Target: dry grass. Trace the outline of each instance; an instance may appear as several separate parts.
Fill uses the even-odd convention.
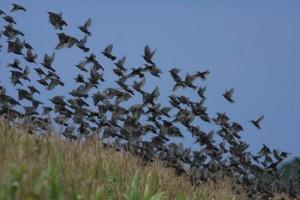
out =
[[[25,134],[24,132],[9,128],[4,124],[0,122],[0,199],[106,199],[154,200],[165,199],[193,199],[197,200],[206,199],[244,199],[240,196],[236,196],[231,189],[230,181],[221,181],[217,184],[209,183],[200,187],[194,187],[188,182],[187,178],[181,177],[176,177],[173,170],[164,168],[161,163],[156,162],[148,166],[141,166],[138,159],[128,154],[116,152],[112,150],[103,149],[96,139],[90,139],[81,144],[74,142],[64,141],[53,136],[38,136]]]

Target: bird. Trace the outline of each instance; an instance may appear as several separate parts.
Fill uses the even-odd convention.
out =
[[[56,71],[52,66],[53,61],[54,63],[55,56],[55,52],[53,52],[51,56],[50,56],[46,54],[44,55],[43,62],[41,64],[46,68],[54,72]]]
[[[4,15],[6,16],[2,17],[5,21],[11,24],[16,24],[16,23],[13,17],[8,15]]]
[[[225,90],[225,93],[224,91],[223,96],[228,102],[233,103],[235,102],[232,97],[234,92],[234,89],[232,88],[229,90]]]
[[[76,42],[76,46],[81,49],[84,51],[82,52],[87,52],[91,49],[85,46],[87,41],[87,36],[85,35],[82,39],[81,38],[77,44]]]
[[[155,48],[152,52],[149,46],[147,44],[144,49],[144,53],[143,57],[145,61],[153,65],[155,65],[155,64],[152,60],[152,58],[154,55],[156,51],[156,50]]]
[[[206,90],[206,87],[199,87],[197,91],[197,93],[202,99],[206,99],[205,95],[204,94]]]
[[[32,54],[34,53],[30,50],[32,49],[27,49],[27,52],[25,57],[24,57],[26,61],[30,62],[31,63],[35,63],[35,59],[37,59],[38,55],[36,54]]]
[[[160,75],[162,72],[157,66],[153,65],[145,65],[145,71],[149,71],[152,75],[157,77],[160,78]]]
[[[200,79],[206,80],[208,75],[211,73],[209,72],[211,71],[207,70],[202,72],[198,71],[196,72],[196,76],[202,78]]]
[[[8,64],[7,66],[10,67],[21,70],[23,69],[20,67],[20,60],[16,58],[15,58],[13,62],[13,63]]]
[[[34,68],[34,69],[40,78],[44,75],[45,77],[46,75],[46,74],[42,69],[38,67],[39,68]]]
[[[62,30],[63,28],[63,26],[67,26],[68,25],[62,18],[62,13],[60,13],[48,12],[49,20],[50,24],[52,24],[56,30],[57,29]]]
[[[8,37],[8,39],[12,40],[18,36],[25,36],[24,33],[19,30],[15,29],[13,26],[13,24],[9,24],[5,26],[4,27],[4,31],[2,32],[3,34],[4,35]],[[26,48],[25,42],[24,45]]]
[[[62,134],[63,136],[67,138],[72,140],[76,140],[78,138],[75,134],[74,136],[74,132],[76,128],[72,126],[68,126],[68,128],[67,126],[65,130]]]
[[[19,38],[18,37],[13,41],[8,41],[8,46],[7,50],[9,54],[11,52],[16,54],[19,55],[23,55],[22,49],[24,48],[24,42],[21,42]]]
[[[82,71],[87,72],[88,72],[88,69],[85,68],[87,64],[87,60],[86,59],[82,59],[84,60],[80,61],[80,63],[76,65],[75,66]]]
[[[2,15],[6,15],[6,13],[4,11],[0,10],[0,17]]]
[[[102,52],[103,55],[113,61],[116,59],[116,56],[112,55],[112,52],[113,46],[114,45],[110,44],[106,47],[105,48]]]
[[[127,70],[124,66],[124,65],[126,61],[126,56],[123,56],[122,58],[118,60],[115,64],[117,68],[124,72],[128,71]]]
[[[38,90],[33,86],[28,86],[29,90],[30,90],[31,94],[37,93],[40,94],[40,91]]]
[[[47,90],[49,90],[49,91],[53,89],[57,86],[60,85],[60,86],[64,86],[64,83],[59,79],[55,78],[51,78],[51,82],[47,85]]]
[[[91,18],[89,18],[83,25],[78,27],[82,32],[90,36],[91,36],[91,32],[87,29],[91,26]]]
[[[74,44],[78,44],[79,42],[76,38],[65,34],[66,33],[57,33],[58,39],[59,39],[59,43],[57,44],[55,48],[56,50],[61,49],[65,47],[67,48],[71,48]]]
[[[26,9],[22,6],[18,4],[12,3],[13,9],[12,7],[11,12],[14,12],[20,10],[26,12]]]
[[[260,124],[264,118],[264,115],[260,116],[258,119],[254,120],[250,120],[250,121],[257,129],[261,129],[261,125]]]

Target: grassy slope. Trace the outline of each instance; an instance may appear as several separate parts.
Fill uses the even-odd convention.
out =
[[[111,150],[107,150],[102,148],[97,141],[91,139],[82,144],[71,142],[62,141],[53,136],[39,137],[26,134],[24,132],[8,128],[4,124],[0,122],[0,199],[106,199],[123,199],[138,200],[143,199],[148,200],[173,199],[243,199],[234,195],[231,189],[229,181],[222,181],[218,184],[209,183],[200,188],[193,187],[184,177],[179,178],[175,176],[173,170],[164,168],[161,163],[157,162],[148,167],[142,167],[137,159],[127,154],[115,152]]]

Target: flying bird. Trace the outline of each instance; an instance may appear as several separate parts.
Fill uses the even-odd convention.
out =
[[[225,99],[231,103],[234,103],[234,101],[232,97],[234,92],[234,89],[232,88],[229,90],[225,90],[224,94],[223,95]]]
[[[55,58],[55,52],[53,52],[51,56],[50,56],[46,54],[45,55],[43,61],[43,63],[41,63],[44,67],[54,72],[56,71],[52,66],[52,64]]]
[[[67,26],[67,24],[62,18],[62,13],[58,13],[48,12],[49,18],[50,25],[51,23],[54,27],[56,29],[62,30],[63,28],[63,26]]]
[[[27,49],[27,52],[25,57],[23,58],[29,62],[34,63],[35,63],[35,59],[37,59],[38,55],[33,53],[31,50],[32,49]]]
[[[91,26],[91,18],[89,18],[83,25],[78,27],[82,32],[90,36],[91,36],[91,32],[87,29]]]
[[[102,51],[102,54],[113,61],[116,59],[116,56],[113,56],[112,53],[113,46],[114,45],[110,44]]]
[[[257,129],[261,129],[261,125],[260,124],[264,118],[264,115],[261,116],[257,119],[256,120],[252,120],[250,121]]]
[[[200,71],[196,72],[196,76],[202,78],[200,79],[206,80],[208,75],[210,74],[210,71],[208,70],[201,72]]]
[[[85,35],[82,39],[81,38],[77,44],[76,42],[76,46],[85,52],[88,52],[90,48],[89,48],[85,46],[87,41],[87,36]]]
[[[145,61],[153,65],[155,65],[155,64],[152,60],[152,58],[154,55],[156,51],[156,50],[155,48],[152,52],[149,46],[147,44],[144,49],[144,53],[143,57]]]
[[[11,12],[20,11],[18,10],[26,12],[26,10],[23,6],[13,3],[12,2],[13,9],[12,7]]]
[[[16,23],[13,17],[8,15],[4,16],[3,19],[7,22],[11,24],[16,24]]]

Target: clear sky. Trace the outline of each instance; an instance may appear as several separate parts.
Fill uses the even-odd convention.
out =
[[[243,137],[251,144],[251,148],[255,150],[264,144],[300,155],[300,132],[298,127],[300,123],[300,78],[300,28],[299,24],[300,14],[300,1],[263,1],[259,0],[243,1],[200,1],[193,0],[185,1],[174,0],[170,1],[160,1],[156,0],[148,1],[106,1],[94,0],[78,1],[38,0],[15,1],[6,0],[0,2],[0,9],[8,12],[11,3],[19,3],[27,7],[28,13],[13,13],[18,23],[17,27],[26,34],[26,38],[40,55],[40,62],[44,53],[52,53],[57,42],[56,33],[48,22],[47,11],[63,12],[63,17],[69,25],[64,31],[79,38],[84,35],[76,28],[85,22],[87,18],[92,17],[92,36],[87,43],[98,56],[106,44],[113,43],[115,54],[119,56],[127,55],[128,61],[128,66],[138,66],[144,63],[141,56],[145,45],[158,49],[154,59],[164,72],[162,80],[152,79],[154,85],[159,85],[162,93],[170,93],[173,82],[168,76],[168,68],[175,67],[182,69],[183,75],[187,72],[209,69],[211,73],[208,80],[200,85],[207,85],[207,104],[209,114],[225,111],[232,119],[241,123],[245,130]],[[71,72],[75,66],[84,55],[80,50],[62,50],[57,52],[56,67],[64,80],[70,80],[75,76]],[[232,105],[225,101],[221,94],[231,87],[235,88],[234,97],[237,101]],[[259,117],[262,113],[266,116],[262,124],[263,130],[257,131],[248,121]],[[64,89],[60,89],[55,93],[63,93]],[[106,64],[103,57],[100,62]],[[111,77],[107,76],[108,83]],[[184,93],[189,94],[191,89]],[[1,74],[0,78],[5,79]]]

